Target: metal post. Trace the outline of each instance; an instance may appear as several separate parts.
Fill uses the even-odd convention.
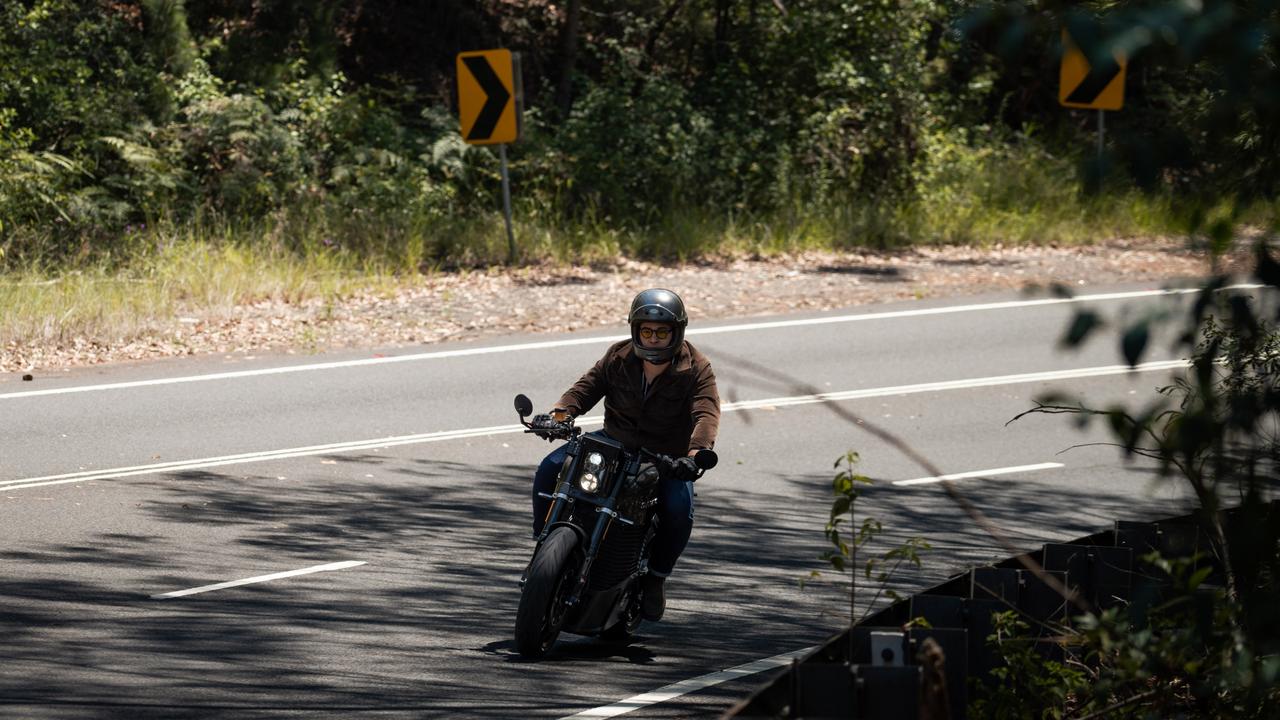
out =
[[[1098,108],[1097,112],[1098,122],[1098,137],[1097,152],[1099,173],[1102,174],[1104,153],[1104,141],[1105,133],[1104,110]]]
[[[508,164],[505,144],[499,144],[501,163],[501,175],[503,198],[504,215],[509,248],[509,263],[514,264],[516,260],[516,249],[512,226],[512,220]]]

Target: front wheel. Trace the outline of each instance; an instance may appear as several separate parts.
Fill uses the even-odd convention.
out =
[[[577,542],[577,535],[566,526],[554,529],[541,546],[530,567],[522,593],[515,624],[515,641],[517,652],[525,658],[537,658],[546,652],[554,643],[560,632],[566,609],[564,601],[571,582],[574,566],[572,558]]]

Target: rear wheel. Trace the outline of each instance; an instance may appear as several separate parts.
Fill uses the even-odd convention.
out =
[[[566,526],[554,529],[541,546],[530,567],[523,590],[516,619],[515,638],[517,652],[525,658],[538,658],[551,647],[559,635],[566,611],[565,600],[569,592],[574,566],[573,553],[577,543],[577,535]]]

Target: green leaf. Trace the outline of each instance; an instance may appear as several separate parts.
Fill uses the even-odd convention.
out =
[[[1195,571],[1188,580],[1188,588],[1191,590],[1197,589],[1213,571],[1212,565]]]
[[[1145,320],[1130,328],[1124,335],[1122,339],[1122,351],[1125,358],[1130,367],[1136,367],[1145,351],[1150,336],[1148,324]]]
[[[1234,228],[1232,222],[1226,218],[1215,221],[1211,226],[1209,230],[1211,241],[1211,251],[1214,256],[1223,256],[1230,248],[1234,238]]]
[[[836,499],[833,503],[830,512],[831,519],[838,518],[848,513],[852,502],[852,497],[845,496]]]
[[[1076,313],[1070,326],[1065,334],[1059,341],[1059,347],[1074,348],[1082,344],[1089,334],[1104,324],[1098,315],[1092,311],[1084,310]]]
[[[1272,257],[1265,245],[1259,244],[1257,250],[1257,262],[1255,271],[1255,275],[1257,279],[1266,284],[1273,287],[1280,287],[1280,265]]]

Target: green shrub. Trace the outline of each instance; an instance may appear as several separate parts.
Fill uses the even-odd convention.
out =
[[[1160,602],[1086,613],[1061,630],[1089,678],[1083,684],[1043,666],[1021,668],[1019,674],[1053,678],[1059,692],[1068,692],[1078,713],[1099,713],[1111,717],[1274,718],[1280,694],[1280,506],[1273,506],[1280,455],[1280,375],[1280,307],[1274,294],[1280,287],[1280,266],[1260,244],[1254,274],[1265,284],[1258,302],[1227,286],[1233,279],[1219,275],[1205,284],[1198,299],[1181,318],[1162,310],[1130,320],[1121,330],[1121,350],[1131,367],[1140,362],[1157,325],[1173,321],[1179,345],[1189,351],[1192,366],[1147,407],[1136,412],[1120,405],[1102,411],[1045,398],[1032,412],[1077,414],[1083,423],[1094,417],[1104,417],[1118,445],[1127,453],[1157,460],[1163,479],[1184,485],[1197,502],[1197,517],[1207,537],[1209,564],[1201,557],[1162,558],[1154,554],[1142,558],[1142,580],[1161,589]],[[1080,343],[1100,324],[1096,315],[1082,309],[1063,342],[1071,347]],[[1215,568],[1221,571],[1222,587],[1204,584]],[[1004,702],[1011,688],[998,687],[991,702]]]

